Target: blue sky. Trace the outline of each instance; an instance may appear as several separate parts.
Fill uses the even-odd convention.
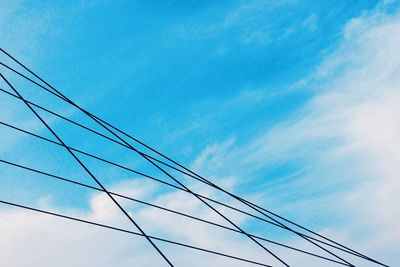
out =
[[[399,3],[395,1],[287,1],[64,1],[52,2],[2,1],[0,13],[0,45],[44,77],[69,97],[92,112],[230,189],[288,217],[354,246],[394,265],[399,262],[400,230],[395,222],[400,216],[394,205],[400,194],[398,161],[400,145],[396,137],[400,132],[398,101],[400,76],[396,34],[400,33]],[[42,206],[122,224],[100,196],[86,190],[62,185],[2,166],[3,182],[0,193],[10,200]],[[0,157],[91,183],[89,178],[64,151],[12,132],[1,126]],[[195,205],[186,206],[175,199],[185,200],[171,191],[95,161],[81,157],[108,186],[151,200],[213,217]],[[149,173],[160,175],[138,157],[121,148],[107,143],[46,114],[46,118],[70,145],[83,148]],[[98,127],[72,108],[20,80],[1,68],[29,99],[101,131]],[[1,95],[1,119],[50,138],[47,132],[17,100]],[[241,224],[258,233],[270,234],[297,245],[295,240],[240,217],[235,217]],[[101,247],[110,256],[96,266],[120,255],[118,266],[124,266],[134,258],[122,252],[127,248],[116,244],[113,249]],[[157,223],[151,222],[150,210],[139,209],[152,231],[158,233]],[[212,240],[199,240],[177,234],[171,225],[171,234],[195,242],[213,244]],[[220,196],[195,183],[188,182],[195,189]],[[32,261],[43,262],[43,258],[32,255]],[[222,236],[223,243],[229,243],[231,237]],[[86,263],[86,257],[78,253],[78,259]],[[51,256],[43,266],[52,266]],[[31,216],[17,211],[16,217]],[[219,262],[210,261],[210,266],[218,266]],[[18,223],[9,229],[20,230]],[[399,235],[392,235],[386,229],[391,229]],[[28,266],[22,260],[18,266]],[[42,246],[47,249],[51,240]]]

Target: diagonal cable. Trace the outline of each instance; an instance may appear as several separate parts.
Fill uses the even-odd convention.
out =
[[[57,113],[52,111],[32,102],[27,100],[32,105],[49,113],[77,126],[91,132],[95,134],[127,148],[130,149],[130,147],[125,144],[120,142],[101,133],[86,126],[65,117]],[[157,159],[147,154],[142,152],[145,156],[160,163],[176,170],[186,175],[192,176],[191,174],[183,171],[175,167]],[[298,235],[305,239],[314,245],[318,247],[332,255],[337,256],[334,254],[310,240],[305,236],[299,233],[297,233]],[[278,223],[287,230],[288,230],[294,233],[296,233],[296,232],[290,229],[285,225],[267,215],[264,216],[266,216]],[[0,88],[0,91],[2,91],[16,98],[20,99],[18,96],[11,93],[5,90]],[[242,202],[247,200],[241,199],[243,198],[237,199]],[[263,210],[258,212],[264,214]],[[258,210],[257,206],[253,207]],[[251,206],[253,204],[249,202],[248,202]]]
[[[123,139],[120,137],[101,122],[93,116],[81,108],[73,102],[56,90],[57,89],[51,88],[54,90],[60,95],[61,95],[63,99],[83,112],[91,118],[101,126],[113,135],[119,139],[127,145],[133,150],[145,159],[151,164],[155,167],[161,171],[174,181],[184,188],[199,200],[216,213],[240,231],[244,234],[251,240],[275,258],[283,264],[288,267],[290,267],[285,261],[276,255],[262,244],[246,232],[240,227],[203,199],[199,197],[194,193],[186,186],[181,182],[171,175],[150,159],[137,150]],[[14,91],[26,104],[45,125],[47,125],[28,103],[22,97],[14,88],[12,88]],[[72,151],[65,146],[71,154],[97,182],[97,180],[85,166],[79,160]],[[172,266],[168,259],[162,253],[150,239],[148,239],[149,241],[165,259]],[[56,137],[58,140],[62,142],[58,137],[51,129],[52,128],[47,127]],[[5,78],[1,75],[6,82],[11,86]],[[108,195],[117,203],[109,193]],[[136,226],[137,224],[133,220],[132,221]],[[118,204],[119,208],[121,206]]]
[[[56,94],[44,87],[38,84],[39,86],[61,98],[71,104],[75,106],[101,125],[105,128],[109,129],[100,122],[104,121],[89,113],[84,110],[78,106],[53,87],[30,70],[2,49],[0,49],[20,65],[30,72],[32,74],[54,90],[58,93]],[[290,231],[292,230],[280,222],[270,217],[255,207],[255,204],[251,203],[248,201],[238,197],[222,189],[210,182],[204,178],[196,174],[198,176],[202,178],[205,182],[211,186],[220,190],[235,198],[251,208],[259,212],[280,224],[286,228]],[[347,261],[328,251],[322,247],[305,238],[308,241],[324,250],[347,263]],[[163,155],[157,151],[153,149],[142,143],[142,144],[164,157],[176,164],[182,167],[183,166],[173,161],[169,158]],[[127,134],[118,129],[111,125],[106,122],[105,123],[118,131],[124,133],[122,134],[127,135]],[[378,263],[378,262],[367,257],[357,252],[363,258],[374,261],[374,262]],[[150,162],[152,161],[142,155]],[[113,134],[118,137],[116,134],[109,130]],[[300,236],[304,238],[304,235],[298,235]],[[153,165],[157,166],[153,161]],[[130,138],[138,141],[132,137]],[[336,243],[341,246],[343,245]],[[25,78],[30,79],[25,76]],[[349,263],[350,267],[352,265]],[[35,81],[30,80],[33,82]],[[123,141],[125,140],[120,139]]]
[[[71,150],[81,154],[95,159],[128,171],[134,173],[138,175],[158,182],[175,189],[188,193],[188,191],[180,187],[146,174],[116,163],[94,155],[84,151],[68,146]],[[286,230],[286,229],[279,224],[276,224],[275,222],[267,220],[263,218],[239,209],[227,204],[200,194],[194,193],[199,197],[235,211],[251,217],[263,222],[267,223]],[[22,129],[4,122],[0,121],[0,125],[2,125],[23,133],[27,134],[39,139],[50,143],[55,145],[62,146],[62,144],[42,136],[33,133]],[[326,242],[307,235],[302,233],[296,232],[297,233],[327,246],[334,248],[353,255],[359,257],[360,256],[350,251],[348,251],[339,246],[336,246]]]
[[[93,133],[96,135],[100,136],[129,149],[131,148],[125,144],[120,142],[101,133],[86,126],[67,118],[59,114],[41,106],[28,100],[27,101],[27,102],[36,107],[49,113],[77,126]],[[142,152],[144,155],[160,163],[176,170],[186,175],[192,176],[190,175],[192,174],[182,171],[175,167],[157,159],[147,154]],[[5,90],[0,88],[0,92],[1,91],[13,97],[20,99],[18,96],[11,93]],[[310,238],[306,236],[299,233],[304,238]],[[248,202],[251,206],[253,204],[249,202]],[[284,228],[286,226],[282,224],[281,224]],[[242,201],[246,201],[247,200],[241,199]],[[255,206],[255,208],[260,208],[256,206]],[[260,211],[258,212],[262,213],[264,212]],[[309,240],[308,240],[306,241],[313,242]],[[350,253],[354,255],[356,254],[352,253]],[[317,244],[314,245],[318,246]],[[280,215],[275,215],[278,216]]]
[[[52,94],[60,98],[69,103],[72,102],[63,95],[56,89],[44,80],[23,64],[11,55],[4,50],[5,49],[0,48],[0,52],[1,51],[18,64],[38,79],[57,92],[57,94],[26,76],[12,68],[0,62],[0,64],[42,88]],[[350,248],[332,240],[305,227],[297,224],[276,214],[257,205],[246,200],[242,199],[245,204],[252,208],[257,207],[285,221],[297,226],[306,231],[322,238],[356,254],[363,258],[374,262],[381,265],[387,266],[362,254]],[[193,174],[197,177],[206,181],[208,180],[187,168],[165,155],[141,141],[134,137],[121,130],[107,122],[99,118],[94,115],[89,113],[92,116],[98,119],[102,122],[131,139],[147,148],[166,159],[180,167],[188,171]]]
[[[10,82],[4,77],[2,73],[0,73],[0,76],[7,84],[20,98],[32,112],[41,122],[52,134],[65,148],[68,152],[75,160],[91,177],[104,191],[115,204],[123,213],[135,226],[146,238],[148,241],[171,267],[174,266],[166,256],[162,252],[157,246],[146,234],[142,229],[125,210],[115,199],[106,189],[102,184],[74,153],[73,151],[68,148],[68,147],[62,140],[54,131],[43,119],[32,107],[22,96]]]
[[[239,230],[222,225],[211,221],[194,216],[151,203],[131,197],[122,194],[109,191],[109,193],[115,196],[119,197],[145,205],[188,218],[204,223],[219,227],[223,229],[242,234]],[[58,180],[79,186],[102,192],[104,192],[102,189],[83,183],[53,174],[43,171],[12,162],[6,160],[0,159],[0,162],[11,166],[26,170],[31,172],[36,173]],[[316,254],[294,247],[259,236],[249,233],[253,237],[258,239],[270,243],[311,256],[332,262],[343,265],[348,265],[343,263],[320,255]]]
[[[256,211],[271,219],[271,217],[258,209],[260,208],[268,213],[273,215],[285,221],[300,227],[305,230],[339,246],[346,249],[352,254],[357,254],[356,256],[360,257],[367,260],[374,262],[383,266],[387,266],[360,253],[315,232],[297,224],[274,213],[246,200],[231,193],[217,186],[206,179],[161,153],[123,131],[119,129],[105,121],[86,111],[81,108],[74,103],[63,95],[53,87],[34,73],[29,69],[2,49],[0,49],[3,52],[28,71],[47,85],[57,92],[57,94],[26,76],[12,68],[0,62],[0,64],[24,78],[37,85],[52,94],[73,105],[82,111],[90,117],[95,120],[103,123],[107,125],[113,129],[119,132],[138,143],[142,145],[166,159],[191,173],[188,173],[172,166],[149,155],[147,157],[169,167],[174,169],[191,177],[202,182],[222,191],[238,200],[247,206]],[[290,231],[294,233],[296,232],[282,223],[274,219],[272,219]],[[344,261],[345,261],[336,255],[328,251],[327,252]],[[299,235],[303,238],[306,236],[304,235]],[[147,155],[146,154],[142,152],[143,155]],[[310,240],[305,238],[308,242]],[[322,249],[326,251],[324,248],[320,247]]]

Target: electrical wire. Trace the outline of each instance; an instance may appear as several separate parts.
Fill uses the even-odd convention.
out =
[[[222,225],[217,223],[194,216],[164,207],[131,197],[122,194],[109,191],[110,194],[145,205],[162,210],[178,215],[218,227],[237,233],[242,234],[239,230]],[[9,165],[19,168],[58,180],[76,185],[98,191],[105,192],[100,188],[99,188],[83,183],[43,171],[12,162],[6,160],[0,159],[0,162]],[[292,250],[312,256],[339,264],[348,266],[347,264],[316,254],[300,249],[278,242],[271,240],[249,233],[253,237],[258,239],[270,243]]]
[[[167,262],[169,266],[174,267],[174,266],[171,262],[158,247],[146,234],[142,229],[135,221],[115,199],[106,189],[103,185],[86,166],[62,140],[46,122],[32,107],[22,96],[14,86],[4,77],[2,73],[0,73],[0,76],[7,84],[20,98],[25,104],[32,112],[42,123],[62,145],[75,160],[86,172],[104,191],[113,202],[132,223],[144,236],[148,241],[161,256]]]
[[[155,181],[176,189],[188,193],[185,189],[156,178],[116,163],[102,158],[78,149],[69,146],[70,149],[81,154],[120,168],[129,171],[138,175]],[[196,194],[200,197],[206,200],[217,204],[235,211],[246,215],[258,220],[275,226],[281,228],[286,231],[282,226],[273,222],[244,211],[222,202],[208,197],[197,193]],[[41,140],[51,143],[55,145],[62,146],[61,144],[57,142],[47,138],[28,131],[22,129],[4,122],[0,122],[1,125],[5,126],[32,136]],[[343,248],[331,244],[299,232],[298,233],[317,242],[353,255],[359,257],[358,255],[343,249]]]

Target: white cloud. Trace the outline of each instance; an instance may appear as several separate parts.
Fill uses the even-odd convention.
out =
[[[382,5],[375,10],[349,22],[344,30],[344,39],[340,46],[318,69],[308,82],[315,88],[315,96],[296,117],[278,125],[238,153],[226,159],[230,162],[234,161],[244,166],[252,166],[256,169],[284,162],[300,162],[307,168],[289,184],[279,185],[267,191],[267,195],[277,191],[288,190],[289,194],[300,195],[298,203],[283,207],[286,211],[295,214],[294,210],[299,208],[310,215],[339,216],[346,214],[344,219],[335,223],[336,227],[329,230],[333,236],[341,236],[349,243],[379,257],[383,257],[393,264],[399,263],[400,229],[398,224],[400,213],[396,203],[400,203],[400,121],[400,54],[398,49],[400,41],[400,14],[387,15]],[[320,192],[324,194],[311,197],[302,192]],[[239,159],[238,154],[251,155],[244,161]]]
[[[400,203],[400,120],[400,55],[398,48],[400,41],[400,13],[388,15],[385,11],[385,5],[381,4],[375,10],[350,21],[343,30],[343,41],[335,52],[329,55],[313,75],[303,84],[314,88],[315,96],[295,117],[272,128],[267,133],[245,147],[238,147],[231,143],[227,150],[216,150],[224,145],[215,144],[204,150],[199,159],[218,159],[218,166],[231,166],[242,175],[248,173],[245,169],[253,171],[270,166],[287,162],[299,162],[306,167],[289,182],[272,184],[269,190],[265,190],[264,198],[266,203],[273,203],[282,210],[300,218],[297,208],[305,213],[303,219],[312,223],[312,218],[321,216],[330,218],[330,223],[324,223],[325,231],[349,244],[386,261],[390,264],[399,263],[400,229],[398,224],[400,213],[396,203]],[[295,197],[297,201],[283,204],[284,196]]]

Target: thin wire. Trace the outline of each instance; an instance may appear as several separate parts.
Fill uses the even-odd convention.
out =
[[[71,123],[80,127],[97,135],[107,139],[111,141],[129,149],[132,150],[130,147],[125,144],[120,142],[105,135],[92,129],[72,120],[65,117],[57,113],[45,108],[44,107],[32,102],[27,100],[27,102],[34,106],[51,114]],[[152,157],[149,155],[142,152],[142,153],[151,158],[167,166],[183,173],[187,175],[192,176],[192,175],[185,172],[170,165],[169,164]],[[0,91],[1,91],[9,95],[18,99],[20,99],[18,96],[11,93],[1,88],[0,87]],[[247,200],[241,199],[245,202]],[[250,205],[253,203],[249,203]],[[319,245],[314,244],[317,246]]]
[[[70,100],[69,100],[71,104],[75,106],[94,120],[105,129],[108,131],[127,145],[133,150],[140,155],[155,167],[166,175],[181,186],[212,210],[244,234],[251,240],[271,255],[283,264],[288,267],[290,267],[284,260],[279,257],[274,253],[259,242],[245,231],[239,226],[203,199],[198,196],[193,192],[185,185],[180,181],[166,171],[147,157],[141,152],[139,151],[119,136],[98,120],[92,116],[75,104]]]
[[[91,154],[75,148],[69,147],[72,150],[79,153],[120,168],[134,173],[147,178],[154,180],[158,182],[174,188],[181,191],[188,193],[185,189],[169,183],[158,179],[149,175],[136,171],[130,168],[124,166]],[[286,230],[285,228],[280,225],[273,222],[257,216],[224,203],[197,193],[195,194],[204,199],[220,205],[251,217],[264,222]],[[13,129],[24,133],[53,144],[55,145],[62,146],[61,144],[57,142],[47,138],[33,133],[22,129],[12,125],[0,121],[0,124]],[[358,255],[348,251],[342,248],[323,241],[307,235],[302,233],[296,232],[304,236],[320,243],[342,251],[359,257]]]
[[[62,99],[75,106],[97,122],[107,130],[129,146],[156,167],[175,181],[183,186],[183,185],[167,172],[156,164],[142,153],[138,151],[134,148],[128,143],[117,135],[112,131],[110,130],[99,121],[95,117],[95,116],[90,114],[78,106],[66,97],[59,92],[53,87],[51,88],[63,97]],[[262,212],[258,209],[254,207],[254,205],[249,204],[247,200],[246,201],[219,187],[202,177],[204,179],[205,183],[224,192],[245,204],[255,210],[259,212],[278,223],[291,232],[296,233],[296,232],[285,225],[266,214]],[[353,266],[350,263],[335,254],[315,243],[309,239],[304,236],[305,235],[297,234],[301,237],[339,259],[349,264],[349,266]],[[199,198],[201,201],[219,214],[226,219],[228,219],[221,214],[206,202]],[[258,244],[270,253],[272,253],[264,247],[260,244]],[[52,86],[48,84],[39,77],[37,77],[44,82],[51,87]],[[52,92],[50,91],[45,88],[47,91]],[[227,220],[231,223],[233,222]]]
[[[41,109],[62,119],[80,127],[97,135],[107,139],[118,144],[131,150],[132,150],[129,146],[105,135],[81,124],[52,111],[34,103],[27,101],[31,104]],[[349,263],[335,254],[315,243],[314,242],[303,235],[299,234],[296,234],[305,239],[314,245],[318,247],[332,255],[340,259],[349,264],[351,263]],[[142,152],[146,157],[149,157],[169,167],[181,172],[194,178],[198,180],[199,179],[170,165],[152,157]],[[293,229],[293,231],[285,225],[280,222],[275,220],[271,217],[267,215],[266,216],[269,218],[282,226],[287,230],[292,232],[295,233]],[[0,90],[16,98],[20,99],[19,97],[5,90],[0,88]],[[214,187],[214,185],[208,183],[201,180],[201,182],[205,183],[210,186]],[[233,196],[237,199],[242,202],[246,200]],[[265,214],[261,211],[258,211],[261,213],[265,215]],[[221,189],[219,190],[226,191],[222,189]]]
[[[32,211],[66,219],[96,226],[113,230],[130,234],[145,237],[142,233],[128,230],[108,225],[82,219],[57,213],[35,208],[14,203],[2,200],[0,200],[0,203]],[[261,266],[270,267],[274,266],[269,265],[243,258],[224,253],[187,244],[158,237],[147,235],[147,237],[153,240],[159,241],[188,248],[196,250],[229,258],[236,260],[245,262]]]
[[[97,135],[107,139],[131,150],[130,147],[124,144],[103,134],[92,129],[79,123],[67,118],[57,113],[43,107],[37,104],[27,100],[27,102],[34,106],[51,114],[71,123],[80,127]],[[144,154],[149,157],[167,166],[187,175],[191,176],[191,175],[175,167],[157,159],[147,154],[143,153]],[[0,87],[0,91],[4,91],[3,92],[8,94],[13,97],[20,99],[18,96],[11,93],[1,88]],[[241,199],[245,202],[247,200]],[[252,202],[248,204],[252,205]],[[319,245],[314,244],[317,246]]]
[[[119,139],[133,150],[140,155],[155,167],[161,171],[174,181],[187,190],[191,194],[224,219],[244,234],[251,240],[275,258],[283,264],[288,267],[290,267],[286,262],[251,236],[245,231],[226,216],[216,209],[203,199],[199,197],[180,181],[166,171],[151,160],[111,130],[101,122],[93,116],[84,110],[59,92],[55,88],[51,88],[55,91],[60,95],[63,96],[63,99],[80,110],[91,118],[113,135]],[[90,172],[69,149],[65,146],[71,154],[93,178],[97,180]],[[13,89],[38,117],[45,123],[37,113],[31,108],[30,104],[26,102],[14,88]],[[165,259],[169,263],[172,267],[172,265],[162,252],[148,239],[157,250]],[[59,139],[55,133],[53,134]],[[136,226],[136,224],[132,219],[132,221]],[[139,229],[140,230],[139,226],[137,226]],[[116,203],[118,206],[120,205]],[[112,197],[111,195],[108,196]]]
[[[81,110],[97,122],[104,128],[127,145],[130,148],[140,155],[157,168],[181,186],[185,188],[190,193],[215,212],[236,228],[245,234],[254,242],[286,266],[290,267],[288,264],[263,245],[256,240],[250,235],[249,235],[240,227],[208,203],[204,200],[195,194],[187,187],[173,176],[151,160],[143,153],[139,151],[124,140],[112,131],[110,130],[95,118],[83,110],[75,104],[72,101],[68,100],[71,104],[75,106]],[[346,263],[350,266],[354,266],[352,264],[323,247],[317,244],[311,240],[299,234],[296,234],[301,237],[330,254]],[[208,181],[207,180],[207,184],[222,191],[244,203],[247,205],[249,205],[242,201],[236,196],[215,185]],[[271,217],[265,214],[264,214],[274,221],[282,226],[286,229],[294,233],[294,231],[285,225]],[[88,129],[86,126],[82,128]],[[98,134],[102,136],[102,134]],[[255,209],[254,207],[251,208]]]
[[[40,84],[19,72],[12,68],[0,62],[0,64],[42,88],[43,89],[69,103],[79,109],[106,129],[111,133],[116,136],[130,146],[126,141],[122,139],[102,124],[103,123],[107,125],[138,143],[142,145],[161,156],[182,168],[183,168],[193,174],[193,176],[168,164],[142,152],[141,152],[134,148],[131,148],[148,160],[152,159],[176,170],[217,189],[231,196],[256,211],[260,213],[284,227],[289,231],[294,233],[297,232],[261,211],[258,208],[283,220],[299,227],[324,239],[334,243],[344,248],[353,252],[355,252],[350,254],[357,254],[357,256],[367,260],[369,260],[384,266],[387,266],[362,254],[328,238],[295,223],[274,213],[229,192],[217,186],[203,177],[194,172],[149,146],[137,139],[124,132],[98,117],[90,113],[78,106],[49,84],[25,66],[2,49],[0,49],[3,52],[28,71],[37,78],[57,92],[57,94]],[[345,260],[334,254],[333,254],[322,247],[312,242],[303,235],[298,235],[334,256],[346,262]]]
[[[117,167],[128,171],[134,173],[138,175],[155,181],[166,185],[186,192],[186,190],[182,189],[182,188],[154,177],[127,167],[114,162],[108,160],[97,156],[76,148],[69,146],[68,146],[70,149],[81,154],[95,159],[106,163]],[[24,133],[32,136],[55,145],[62,146],[62,144],[50,139],[36,134],[20,128],[16,126],[0,121],[1,126],[2,125],[13,129]]]
[[[52,134],[62,145],[75,160],[91,177],[104,191],[115,204],[123,213],[135,226],[146,238],[148,241],[164,259],[169,265],[169,266],[174,267],[174,265],[170,261],[150,238],[148,238],[146,234],[141,228],[125,210],[114,198],[106,189],[102,184],[83,163],[68,147],[56,133],[52,129],[44,120],[31,106],[22,96],[10,82],[4,77],[2,73],[0,73],[0,76],[7,84],[20,98],[32,112],[42,123]]]
[[[113,195],[129,200],[169,212],[175,214],[195,220],[231,231],[242,234],[239,230],[222,225],[217,223],[194,216],[170,209],[128,196],[110,191],[109,192]],[[19,168],[45,176],[65,182],[98,191],[105,192],[101,189],[84,183],[79,182],[63,177],[36,169],[5,160],[1,159],[0,158],[0,162]],[[283,247],[315,257],[319,258],[339,264],[348,266],[347,264],[316,254],[300,249],[271,240],[249,233],[252,237]]]

